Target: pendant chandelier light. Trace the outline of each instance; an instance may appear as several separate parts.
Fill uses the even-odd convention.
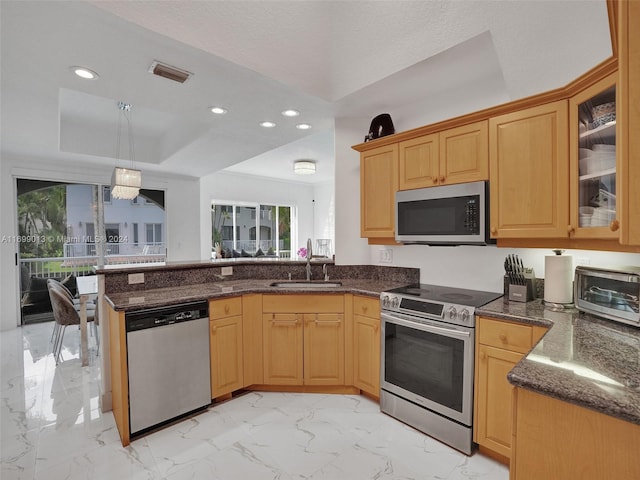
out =
[[[118,125],[116,155],[116,166],[113,171],[111,183],[111,194],[113,198],[131,200],[138,196],[141,185],[141,171],[134,168],[135,166],[135,159],[133,129],[131,119],[131,105],[120,101],[118,107],[120,111]],[[130,168],[124,168],[119,166],[121,137],[122,137],[123,119],[127,122],[127,132],[129,147],[129,152]]]

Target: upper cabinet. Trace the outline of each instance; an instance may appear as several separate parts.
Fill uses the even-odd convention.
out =
[[[618,238],[619,223],[616,217],[617,202],[616,135],[616,74],[613,74],[587,88],[569,100],[570,178],[570,221],[569,236],[576,238]]]
[[[618,1],[618,47],[619,69],[618,100],[618,130],[617,153],[618,157],[617,214],[620,224],[620,244],[635,246],[640,245],[640,179],[640,110],[640,2]]]
[[[408,140],[399,143],[399,190],[405,190],[468,182],[487,180],[489,176],[488,149],[488,121],[481,121]]]
[[[494,117],[489,122],[490,182],[490,226],[492,238],[553,238],[566,237],[569,213],[567,102],[563,100]]]
[[[395,235],[395,194],[398,189],[398,144],[391,144],[365,151],[361,153],[360,165],[361,197],[361,237],[394,241]]]

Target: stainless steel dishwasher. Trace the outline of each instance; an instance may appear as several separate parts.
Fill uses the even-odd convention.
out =
[[[211,401],[208,302],[193,303],[131,312],[126,314],[127,350],[129,389],[129,414],[131,435],[139,434],[168,421],[210,405]]]

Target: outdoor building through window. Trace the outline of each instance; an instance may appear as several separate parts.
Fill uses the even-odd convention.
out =
[[[226,258],[243,256],[248,257],[262,256],[280,258],[291,258],[291,236],[296,227],[292,223],[292,215],[293,207],[276,205],[219,203],[214,202],[211,209],[212,221],[212,240],[213,250],[217,252],[218,245],[222,256]]]

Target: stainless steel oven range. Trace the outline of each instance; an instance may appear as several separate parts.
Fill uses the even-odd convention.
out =
[[[473,389],[475,322],[475,309],[501,296],[500,293],[461,289],[424,284],[414,284],[381,293],[381,382],[380,403],[382,411],[447,444],[468,455],[472,454]]]

